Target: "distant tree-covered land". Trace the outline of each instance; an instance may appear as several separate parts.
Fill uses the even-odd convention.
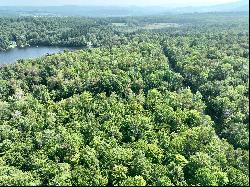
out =
[[[53,17],[0,17],[0,50],[4,51],[14,47],[37,46],[78,46],[84,49],[73,52],[68,51],[35,59],[20,60],[13,65],[0,65],[0,185],[6,186],[11,185],[27,186],[31,185],[88,186],[223,186],[249,186],[249,30],[248,15],[237,13],[205,13],[173,16],[107,18]],[[95,47],[85,49],[89,45]]]

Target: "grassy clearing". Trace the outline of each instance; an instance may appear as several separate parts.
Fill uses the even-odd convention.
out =
[[[152,24],[148,24],[143,27],[145,29],[153,30],[156,29],[162,29],[172,27],[179,27],[180,25],[176,23],[154,23]]]

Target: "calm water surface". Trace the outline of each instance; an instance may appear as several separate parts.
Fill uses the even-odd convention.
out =
[[[35,58],[43,56],[47,54],[51,54],[55,53],[62,52],[67,49],[68,50],[72,51],[80,48],[57,47],[28,47],[26,48],[16,48],[8,50],[9,51],[0,52],[0,64],[9,64],[14,63],[19,59],[26,59]]]

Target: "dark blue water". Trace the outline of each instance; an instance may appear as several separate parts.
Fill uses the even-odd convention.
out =
[[[69,50],[72,51],[80,48],[57,47],[28,47],[26,48],[16,48],[8,50],[9,51],[0,52],[0,64],[9,64],[14,63],[19,59],[26,59],[35,58],[43,56],[47,54],[51,54],[55,53],[62,52],[65,50]]]

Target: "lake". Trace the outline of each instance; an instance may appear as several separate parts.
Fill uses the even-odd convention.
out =
[[[72,51],[80,48],[61,47],[28,47],[24,48],[14,48],[6,51],[0,52],[0,64],[9,64],[14,63],[19,59],[26,59],[35,58],[43,56],[47,54],[51,54],[55,53],[62,52],[65,50],[69,50]]]

